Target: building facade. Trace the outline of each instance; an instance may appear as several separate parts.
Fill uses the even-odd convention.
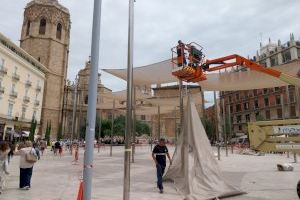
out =
[[[0,33],[0,108],[0,140],[10,137],[15,132],[27,131],[30,129],[30,125],[33,118],[37,120],[38,128],[40,125],[44,87],[45,75],[48,71],[47,68],[40,63],[22,49],[16,45],[3,35]]]
[[[42,113],[42,127],[39,131],[44,134],[46,128],[47,122],[51,122],[51,136],[54,137],[57,133],[62,121],[62,114],[64,87],[66,83],[66,79],[68,62],[70,31],[70,16],[69,11],[55,0],[33,0],[27,4],[24,13],[24,17],[21,35],[20,46],[27,52],[45,66],[46,66],[49,71],[46,75],[46,80],[44,88],[44,93]]]
[[[65,89],[65,93],[63,111],[63,133],[65,138],[70,138],[72,134],[72,130],[74,129],[73,137],[74,135],[77,139],[86,125],[86,121],[88,104],[88,89],[90,76],[91,66],[91,61],[87,61],[83,69],[78,72],[77,79],[75,83],[66,85]],[[96,113],[97,115],[97,119],[112,119],[112,109],[110,108],[107,109],[101,108],[101,104],[112,103],[112,99],[106,96],[111,96],[108,94],[112,94],[112,90],[108,89],[101,83],[100,74],[98,74],[98,81],[97,104],[97,109]],[[74,127],[72,127],[73,121],[73,112],[75,103],[76,103],[75,110]],[[117,110],[115,114],[116,116],[120,113]],[[75,88],[77,91],[75,96]]]
[[[180,115],[179,108],[178,106],[174,106],[174,111],[167,114],[161,114],[160,117],[160,127],[161,137],[170,138],[175,138],[176,134],[178,134],[180,130]],[[169,86],[153,88],[154,96],[157,97],[179,97],[179,90],[179,85],[175,85],[173,86]],[[152,126],[152,136],[156,138],[158,137],[159,126],[158,123],[158,115],[154,115],[151,120]],[[190,94],[197,94],[201,92],[200,86],[189,85],[187,86],[183,86],[183,91],[187,90]],[[202,105],[197,105],[196,104],[199,115],[202,116],[203,112],[202,111]]]
[[[259,120],[271,120],[293,118],[299,118],[300,116],[299,106],[300,102],[299,95],[299,89],[292,85],[284,87],[266,88],[254,90],[224,92],[220,92],[220,102],[222,122],[230,125],[232,136],[238,135],[247,134],[247,123]],[[271,67],[280,65],[295,61],[300,59],[300,41],[296,41],[292,33],[288,42],[282,45],[280,39],[277,44],[273,44],[270,39],[268,44],[264,46],[261,43],[260,48],[253,60],[267,67]],[[224,119],[223,110],[225,111],[225,121]],[[224,102],[224,108],[223,105],[223,100]]]

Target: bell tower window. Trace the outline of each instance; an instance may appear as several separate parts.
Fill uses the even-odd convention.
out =
[[[31,22],[29,20],[27,23],[26,34],[26,36],[28,36],[30,32],[30,28]]]
[[[62,26],[59,22],[57,25],[56,38],[60,40],[62,35]]]
[[[40,22],[39,30],[39,34],[44,35],[46,31],[46,19],[41,19]]]

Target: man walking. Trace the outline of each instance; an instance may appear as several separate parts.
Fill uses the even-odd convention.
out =
[[[161,194],[162,192],[163,194],[163,179],[162,181],[163,176],[166,166],[166,154],[170,162],[170,166],[172,163],[171,158],[169,154],[168,150],[165,143],[165,139],[160,139],[159,142],[159,144],[155,146],[152,153],[152,157],[155,162],[157,170],[157,186],[159,189]]]

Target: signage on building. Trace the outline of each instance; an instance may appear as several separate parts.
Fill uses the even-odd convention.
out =
[[[300,144],[277,144],[276,147],[277,150],[299,150],[300,148]]]
[[[290,125],[286,126],[273,126],[274,134],[282,134],[295,135],[299,135],[300,133],[300,125]]]

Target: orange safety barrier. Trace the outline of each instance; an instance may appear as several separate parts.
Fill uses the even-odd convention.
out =
[[[83,200],[83,181],[80,181],[79,192],[78,190],[77,200]]]

